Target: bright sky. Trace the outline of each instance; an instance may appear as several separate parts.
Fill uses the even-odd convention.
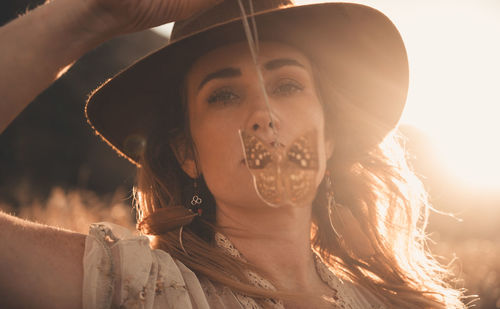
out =
[[[370,5],[385,13],[397,26],[403,36],[408,52],[410,64],[410,88],[408,102],[400,123],[413,125],[428,134],[436,145],[439,157],[448,170],[453,170],[458,180],[471,186],[480,188],[500,190],[500,0],[421,0],[417,1],[403,0],[360,0],[355,2]],[[299,5],[316,1],[296,0]],[[170,25],[159,30],[169,32]]]
[[[456,0],[422,0],[418,1],[400,0],[366,0],[357,2],[372,6],[380,10],[390,17],[400,30],[408,51],[410,66],[410,89],[407,105],[400,123],[410,124],[422,130],[432,138],[442,162],[452,171],[460,181],[474,187],[500,190],[500,0],[478,0],[474,1]]]

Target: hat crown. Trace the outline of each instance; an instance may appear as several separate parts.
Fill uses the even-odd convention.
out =
[[[241,17],[241,11],[237,0],[226,0],[221,3],[211,8],[182,21],[175,22],[170,38],[171,42],[176,41],[193,34],[204,30],[209,27]],[[251,1],[254,13],[275,9],[283,8],[294,5],[294,0],[242,0],[246,13],[250,15],[250,3]]]

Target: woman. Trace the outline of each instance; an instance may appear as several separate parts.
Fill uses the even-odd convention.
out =
[[[408,82],[406,53],[398,32],[384,15],[368,7],[345,4],[323,4],[291,8],[289,1],[255,1],[240,7],[241,2],[227,0],[214,7],[205,1],[71,1],[55,0],[1,29],[0,38],[8,47],[9,62],[3,58],[1,66],[11,73],[0,86],[7,97],[1,113],[3,129],[36,94],[62,73],[62,69],[97,44],[116,35],[192,16],[174,27],[172,43],[140,61],[105,84],[90,97],[86,111],[90,123],[106,142],[138,167],[137,196],[139,230],[151,236],[151,252],[148,239],[107,223],[92,225],[89,236],[44,227],[4,215],[0,216],[2,247],[2,300],[8,305],[46,307],[57,304],[64,308],[78,307],[93,308],[121,307],[267,308],[386,308],[461,308],[460,294],[444,283],[445,270],[425,251],[423,234],[429,210],[421,184],[409,170],[393,132],[404,105]],[[31,33],[25,29],[31,22],[50,16],[47,25]],[[25,83],[23,91],[15,91],[19,82]],[[246,13],[254,11],[256,16],[246,19]]]

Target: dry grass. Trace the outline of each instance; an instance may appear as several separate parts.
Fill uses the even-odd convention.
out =
[[[456,261],[452,264],[452,268],[459,279],[455,288],[467,288],[467,294],[476,294],[480,296],[480,300],[473,305],[477,308],[500,308],[500,244],[499,237],[492,235],[486,235],[482,238],[477,235],[469,238],[460,235],[465,234],[450,229],[450,224],[439,223],[433,226],[435,244],[431,246],[433,252],[442,257],[439,261],[447,263],[456,257]],[[69,229],[83,233],[87,233],[89,224],[94,222],[107,221],[119,224],[133,230],[135,226],[135,214],[132,207],[130,197],[121,190],[110,196],[98,196],[92,192],[80,190],[66,192],[59,188],[54,188],[46,202],[35,201],[28,205],[22,206],[15,211],[8,205],[0,204],[0,208],[7,212],[14,213],[19,217]],[[496,226],[491,227],[490,231],[498,230]]]
[[[90,223],[105,221],[112,222],[129,228],[135,230],[135,215],[128,196],[121,190],[116,191],[113,195],[99,197],[93,192],[81,190],[74,190],[66,192],[60,188],[54,188],[49,197],[45,202],[35,201],[28,205],[23,205],[16,210],[5,204],[0,204],[0,209],[13,214],[21,218],[46,224],[60,227],[87,234]]]

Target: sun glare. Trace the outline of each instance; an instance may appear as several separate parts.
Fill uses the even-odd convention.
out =
[[[431,7],[429,1],[411,3],[405,0],[400,6],[397,21],[407,45],[410,61],[411,83],[407,105],[401,122],[413,125],[422,130],[432,138],[441,161],[458,181],[473,187],[488,189],[500,189],[500,138],[500,122],[498,118],[500,111],[500,95],[498,91],[500,80],[500,33],[500,1],[445,1],[433,2]]]

